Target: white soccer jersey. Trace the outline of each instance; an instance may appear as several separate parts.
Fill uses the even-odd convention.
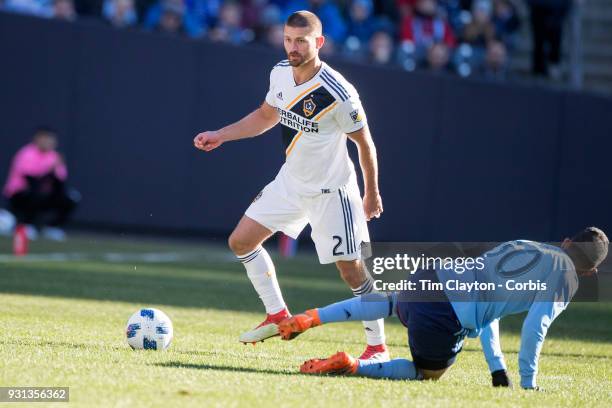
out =
[[[346,142],[347,138],[346,134],[357,131],[366,125],[366,118],[357,91],[343,76],[323,62],[317,74],[306,82],[299,85],[295,84],[292,69],[288,61],[284,60],[273,67],[270,76],[270,87],[265,99],[268,104],[276,108],[279,114],[283,137],[286,147],[286,161],[279,173],[300,195],[315,195],[327,190],[334,190],[346,185],[355,173],[354,166],[348,155]]]

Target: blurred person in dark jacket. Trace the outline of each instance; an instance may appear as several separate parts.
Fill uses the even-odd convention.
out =
[[[282,12],[281,7],[275,4],[268,3],[261,11],[257,36],[258,39],[263,40],[263,42],[277,49],[284,49],[284,23],[281,19]]]
[[[348,7],[347,36],[343,45],[343,52],[346,57],[353,60],[361,60],[366,58],[368,54],[369,44],[370,39],[377,27],[376,19],[372,14],[373,8],[373,4],[371,0],[351,0]]]
[[[261,31],[262,27],[261,27],[264,15],[269,7],[268,0],[240,0],[239,3],[241,7],[241,22],[242,28],[250,30],[254,32]]]
[[[482,68],[482,75],[491,79],[505,79],[507,76],[507,59],[508,61],[506,45],[499,41],[491,41],[487,46],[484,64]]]
[[[171,34],[187,34],[183,24],[183,20],[185,12],[183,7],[177,4],[173,4],[169,2],[162,7],[160,18],[156,26],[156,31]]]
[[[495,27],[492,21],[492,10],[491,3],[486,0],[480,0],[473,3],[472,15],[472,19],[465,27],[463,33],[463,40],[475,48],[485,49],[487,44],[491,41],[495,39]]]
[[[352,0],[349,7],[349,15],[347,36],[352,36],[358,39],[361,44],[367,44],[375,30],[375,20],[372,14],[373,4],[371,0]]]
[[[184,34],[190,37],[199,37],[204,34],[205,28],[197,18],[189,12],[185,0],[160,0],[152,5],[147,12],[144,21],[145,28],[156,31],[169,34]]]
[[[242,28],[242,7],[239,3],[232,1],[225,1],[221,7],[217,24],[210,32],[210,39],[214,41],[225,42],[238,45],[252,41],[254,38],[254,34],[252,30]]]
[[[427,52],[426,66],[432,71],[437,72],[441,72],[448,71],[450,67],[449,64],[451,55],[450,54],[450,49],[443,43],[436,43],[429,48]]]
[[[399,18],[399,14],[398,3],[396,0],[373,0],[374,7],[373,8],[373,14],[376,16],[383,16],[393,22],[397,22]]]
[[[521,24],[515,5],[509,0],[493,0],[493,12],[492,21],[495,27],[495,35],[498,40],[503,42],[507,49],[513,49],[515,45],[517,32]]]
[[[369,43],[369,62],[376,65],[388,65],[394,63],[394,42],[392,36],[386,31],[377,31],[372,36]]]
[[[105,0],[103,5],[102,12],[104,18],[114,27],[121,28],[133,26],[137,24],[138,18],[135,7],[134,0]]]
[[[566,17],[571,7],[571,0],[528,0],[531,21],[533,42],[532,59],[532,70],[535,75],[546,76],[552,76],[558,79],[561,74],[560,68],[561,58],[562,28]]]
[[[185,0],[186,9],[188,14],[203,27],[213,27],[217,22],[223,0]]]
[[[463,34],[463,41],[471,46],[471,50],[470,64],[473,70],[486,76],[498,77],[505,73],[505,69],[507,60],[507,52],[505,44],[499,38],[493,19],[494,12],[492,4],[487,0],[477,0],[472,7],[472,20],[465,27]]]

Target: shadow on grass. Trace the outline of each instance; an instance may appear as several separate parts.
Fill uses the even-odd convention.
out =
[[[174,361],[175,362],[156,363],[152,365],[170,368],[185,368],[189,369],[222,371],[264,374],[300,376],[305,375],[301,373],[293,371],[288,371],[269,369],[262,369],[246,367],[239,367],[222,365],[200,364],[186,363]]]
[[[545,350],[541,352],[541,356],[548,356],[566,358],[581,358],[596,359],[607,360],[611,358],[610,356],[589,354],[567,353],[558,353],[546,352]],[[468,353],[477,353],[481,354],[483,353],[481,349],[473,348],[463,348],[461,352]],[[518,350],[507,350],[503,350],[504,355],[518,355]],[[546,348],[546,346],[543,347]]]
[[[73,262],[62,263],[10,263],[0,264],[0,293],[4,293],[124,302],[247,312],[263,312],[263,308],[241,265],[227,264],[110,264],[102,262]],[[350,297],[350,291],[342,286],[334,268],[310,267],[302,263],[278,262],[279,278],[284,294],[292,310],[299,311],[327,304]],[[612,303],[574,303],[553,323],[547,337],[610,343],[612,339],[612,327],[608,323],[612,317]],[[502,319],[501,332],[520,333],[524,315],[515,315]]]

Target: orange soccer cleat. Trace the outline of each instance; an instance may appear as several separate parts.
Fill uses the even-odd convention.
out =
[[[325,374],[348,375],[356,374],[359,364],[358,360],[352,357],[345,352],[339,352],[326,359],[312,359],[305,362],[300,366],[300,372],[307,374]]]
[[[290,340],[296,337],[300,334],[313,327],[319,326],[321,323],[319,318],[317,309],[311,309],[301,314],[295,315],[281,321],[278,325],[278,330],[280,335],[283,340]]]

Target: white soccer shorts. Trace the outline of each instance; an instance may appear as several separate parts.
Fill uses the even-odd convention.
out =
[[[312,231],[311,236],[314,242],[320,263],[325,264],[343,260],[347,261],[361,259],[361,244],[370,241],[359,188],[354,178],[345,186],[335,190],[328,190],[312,197],[300,195],[291,191],[284,184],[283,180],[279,177],[267,185],[259,194],[245,212],[246,216],[256,221],[273,232],[281,231],[295,239],[307,224],[311,225]]]

